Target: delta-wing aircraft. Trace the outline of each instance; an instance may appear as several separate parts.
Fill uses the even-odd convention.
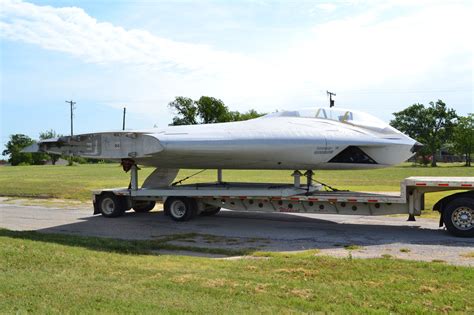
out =
[[[417,142],[374,116],[353,110],[326,108],[282,111],[269,114],[262,117],[245,121],[196,125],[172,126],[143,130],[116,131],[81,134],[40,141],[28,150],[89,158],[121,161],[130,160],[141,165],[152,166],[162,169],[178,169],[182,168],[195,169],[276,169],[299,170],[332,169],[352,169],[385,167],[400,163],[410,158],[419,146]]]
[[[426,192],[453,190],[467,190],[442,198],[433,208],[441,212],[440,225],[444,224],[451,233],[458,236],[474,236],[473,177],[408,177],[400,183],[400,194],[388,194],[339,190],[313,179],[313,170],[324,169],[355,169],[385,167],[403,162],[414,154],[422,145],[372,115],[352,110],[326,108],[312,109],[277,112],[247,121],[201,125],[171,126],[156,129],[90,133],[40,141],[26,150],[97,159],[114,160],[121,163],[125,171],[130,170],[130,184],[128,188],[107,189],[93,192],[94,214],[101,214],[107,217],[118,217],[132,208],[137,212],[148,212],[154,208],[156,201],[163,201],[163,212],[178,222],[189,220],[198,214],[207,216],[217,214],[221,208],[243,211],[265,211],[370,215],[408,214],[410,221],[424,209],[424,196]],[[294,183],[235,183],[222,181],[222,169],[273,169],[293,170]],[[209,183],[180,184],[190,176],[173,183],[180,168],[197,169],[217,169],[217,181]],[[138,186],[138,165],[151,166],[157,168]],[[306,184],[300,182],[300,170],[305,170]]]

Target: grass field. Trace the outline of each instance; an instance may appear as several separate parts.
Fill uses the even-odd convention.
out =
[[[0,229],[0,313],[158,313],[290,313],[297,312],[366,313],[470,313],[474,312],[474,302],[471,297],[474,287],[474,272],[472,268],[451,266],[440,263],[426,263],[397,260],[388,257],[377,259],[352,259],[348,248],[348,257],[344,259],[315,256],[315,250],[296,254],[248,252],[222,249],[181,247],[169,244],[169,237],[146,241],[135,241],[11,231]],[[99,165],[0,167],[0,196],[56,198],[85,201],[90,199],[90,190],[126,186],[130,178],[116,164]],[[316,176],[318,180],[340,189],[375,191],[398,191],[400,180],[410,176],[474,176],[474,169],[453,165],[444,165],[438,168],[411,167],[407,164],[386,169],[358,171],[318,171]],[[224,180],[255,182],[292,182],[289,171],[224,171]],[[248,254],[250,258],[229,260],[172,255],[158,255],[158,250],[186,250],[231,255]],[[215,181],[215,171],[207,171],[186,182]],[[427,197],[427,208],[444,194],[437,193]],[[183,170],[177,178],[182,178],[193,174],[197,170]],[[151,168],[144,168],[140,173],[141,181],[151,172]],[[172,235],[172,239],[187,235]]]
[[[315,312],[319,311],[341,313],[428,313],[455,312],[470,313],[474,311],[472,296],[474,288],[474,273],[472,268],[449,266],[439,263],[420,263],[389,259],[341,259],[313,256],[314,252],[294,254],[272,254],[262,258],[263,254],[253,259],[228,260],[167,255],[149,255],[153,250],[161,248],[158,241],[128,241],[0,230],[0,313],[119,313],[135,314],[164,312],[173,314],[188,313],[268,313]]]
[[[129,181],[129,175],[123,172],[117,164],[98,164],[94,165],[60,166],[40,166],[0,167],[0,196],[57,198],[62,199],[71,199],[85,201],[90,200],[92,190],[127,186]],[[317,171],[314,178],[336,188],[363,191],[399,191],[400,181],[409,176],[474,176],[474,168],[467,168],[457,164],[441,164],[439,168],[423,167],[414,167],[407,163],[399,166],[384,169],[366,170]],[[224,181],[259,182],[283,182],[292,183],[291,171],[231,170],[224,170]],[[216,171],[208,170],[190,179],[185,183],[202,182],[216,181]],[[434,203],[445,195],[453,192],[428,194],[426,200],[426,208],[430,210]],[[139,172],[140,183],[152,172],[153,168],[144,168]],[[178,180],[197,172],[199,170],[182,170],[178,176]]]

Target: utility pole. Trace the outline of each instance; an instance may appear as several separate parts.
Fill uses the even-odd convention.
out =
[[[124,107],[123,110],[123,130],[125,130],[125,123],[126,111],[126,107]]]
[[[335,102],[332,98],[332,96],[336,96],[336,94],[331,92],[327,91],[327,95],[329,95],[330,101],[330,108],[334,107],[335,103]]]
[[[71,132],[70,130],[71,136],[73,136],[73,110],[75,109],[74,105],[77,103],[71,100],[69,101],[65,101],[65,102],[70,104],[70,116]]]

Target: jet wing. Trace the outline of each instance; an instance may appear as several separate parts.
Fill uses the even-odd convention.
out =
[[[127,158],[144,158],[160,152],[164,149],[159,140],[152,135],[134,132],[106,132],[100,133],[83,134],[75,136],[67,136],[54,139],[47,139],[34,144],[24,149],[23,152],[44,152],[52,154],[71,156],[79,156],[87,158],[102,159],[119,160]]]

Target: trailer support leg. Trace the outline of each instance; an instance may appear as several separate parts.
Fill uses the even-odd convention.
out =
[[[415,202],[416,191],[410,191],[408,194],[408,213],[409,215],[407,221],[416,221],[415,216],[415,206],[416,200]]]
[[[305,175],[307,179],[307,187],[309,190],[312,185],[313,178],[314,172],[312,170],[308,170],[304,173],[304,177]]]
[[[295,170],[291,176],[295,177],[294,178],[294,186],[295,188],[299,188],[301,186],[300,179],[300,178],[302,174],[299,170]]]
[[[131,187],[129,187],[133,190],[138,190],[138,168],[136,164],[133,164],[131,167]]]
[[[223,182],[222,173],[222,169],[217,169],[217,181],[219,184]]]

